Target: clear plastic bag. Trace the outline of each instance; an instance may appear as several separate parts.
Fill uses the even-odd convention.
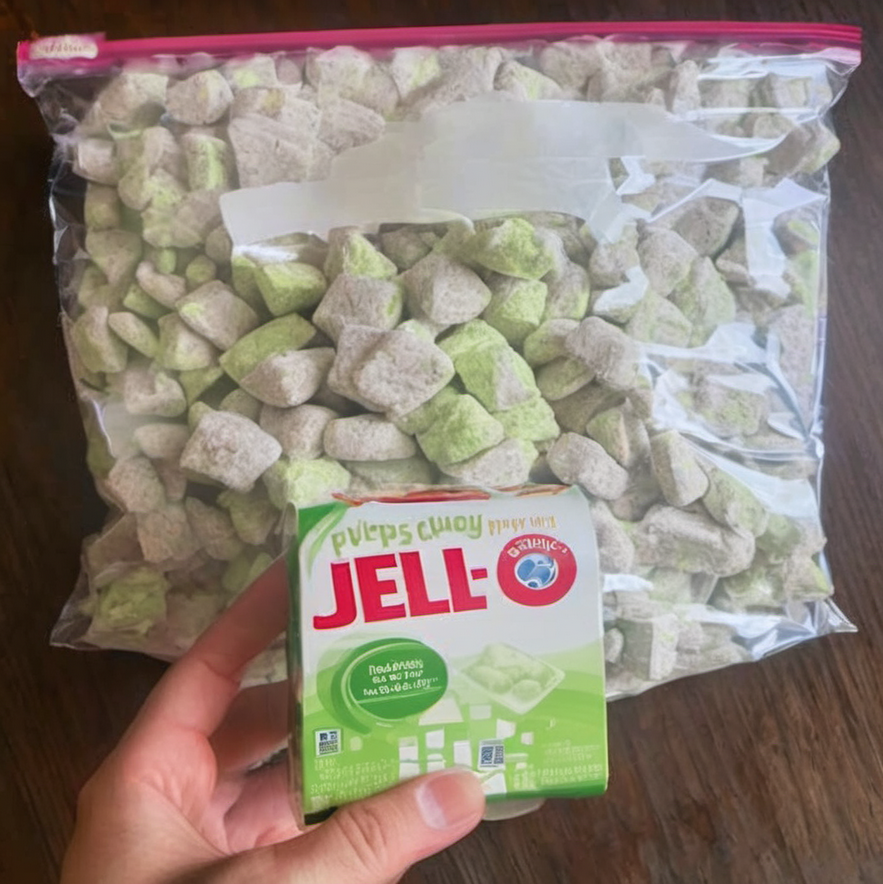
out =
[[[358,493],[437,482],[509,485],[528,480],[579,483],[593,496],[605,581],[609,697],[632,694],[669,679],[754,659],[819,635],[854,629],[833,602],[817,501],[823,448],[820,401],[826,304],[827,163],[839,147],[828,116],[859,60],[860,32],[839,26],[657,23],[621,25],[528,25],[107,42],[96,36],[47,38],[19,47],[19,80],[38,103],[57,146],[51,196],[63,324],[89,445],[89,467],[111,511],[104,530],[84,543],[83,574],[52,635],[55,644],[133,649],[172,659],[283,549],[290,534],[288,509],[342,490]],[[281,644],[255,665],[252,680],[284,677]]]

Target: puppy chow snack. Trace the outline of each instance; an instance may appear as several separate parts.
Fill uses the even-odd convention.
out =
[[[108,42],[85,37],[89,58],[58,59],[38,40],[20,50],[20,79],[40,104],[57,144],[59,173],[52,195],[65,339],[87,430],[89,467],[111,509],[107,525],[85,544],[83,588],[65,608],[53,640],[139,649],[172,658],[285,546],[294,525],[289,511],[343,494],[379,494],[438,484],[507,487],[531,481],[577,483],[590,498],[609,607],[606,646],[609,696],[639,691],[664,680],[762,656],[801,633],[808,636],[851,628],[831,600],[819,510],[822,338],[826,306],[827,163],[839,147],[828,113],[858,60],[856,31],[832,26],[810,44],[777,26],[763,38],[725,33],[715,38],[657,23],[637,40],[599,26],[513,26],[511,34],[471,31],[449,46],[420,31],[348,47],[295,34],[223,51],[209,37],[198,57],[147,40],[126,59]],[[543,678],[521,678],[506,696],[527,703]],[[255,677],[283,673],[279,648]],[[500,670],[483,662],[474,671],[501,687]]]

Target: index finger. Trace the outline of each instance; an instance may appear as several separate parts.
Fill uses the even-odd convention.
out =
[[[184,655],[172,665],[151,693],[135,720],[129,736],[158,728],[167,733],[172,729],[187,729],[209,737],[221,722],[239,689],[242,673],[247,664],[284,631],[287,622],[288,600],[285,560],[281,558],[275,562],[213,623]]]

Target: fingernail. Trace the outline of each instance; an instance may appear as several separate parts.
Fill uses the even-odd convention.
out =
[[[468,821],[478,821],[484,805],[484,794],[477,776],[468,770],[454,768],[439,773],[422,781],[419,786],[416,795],[419,810],[426,825],[433,829],[440,830],[460,827]]]

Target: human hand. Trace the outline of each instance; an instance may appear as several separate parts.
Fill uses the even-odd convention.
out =
[[[481,819],[485,801],[478,780],[469,772],[447,771],[411,780],[385,793],[342,808],[320,826],[301,834],[290,806],[286,765],[271,765],[249,772],[249,768],[285,743],[287,732],[287,683],[239,690],[240,676],[247,662],[271,643],[284,628],[288,608],[284,563],[277,562],[167,671],[120,742],[84,787],[79,798],[76,828],[63,865],[61,884],[238,884],[243,881],[276,884],[382,884],[397,881],[411,864],[448,846],[472,830]]]

